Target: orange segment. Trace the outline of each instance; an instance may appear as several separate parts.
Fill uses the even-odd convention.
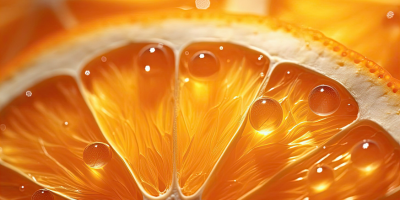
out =
[[[182,51],[179,70],[180,90],[180,97],[177,127],[178,143],[178,157],[177,162],[180,188],[185,196],[193,195],[203,184],[232,138],[240,127],[244,113],[257,94],[268,68],[269,61],[265,55],[239,46],[227,43],[196,43],[190,45]]]
[[[265,188],[250,199],[289,199],[293,198],[308,199],[344,199],[348,198],[363,199],[376,199],[386,194],[400,185],[400,166],[399,147],[398,143],[391,138],[387,132],[372,122],[366,121],[355,125],[351,130],[342,132],[311,155],[304,158],[301,162],[286,169],[274,176],[268,183],[269,187]],[[381,160],[378,168],[365,170],[359,168],[356,156],[361,156],[370,163],[375,162],[370,159]],[[326,170],[331,170],[334,177],[329,178],[323,177]],[[357,152],[359,144],[363,144],[361,149],[369,152],[358,155]],[[376,148],[369,150],[372,144],[376,145]],[[325,166],[330,168],[320,169],[320,166]],[[379,154],[381,157],[374,157],[373,154]],[[313,175],[317,173],[320,177]],[[321,182],[321,178],[326,180]],[[365,162],[365,166],[369,166]]]
[[[29,88],[27,92],[19,96],[1,111],[0,118],[0,124],[4,125],[0,134],[0,145],[2,149],[0,156],[1,162],[21,172],[33,182],[52,191],[74,198],[80,198],[90,194],[95,198],[131,198],[142,199],[141,194],[130,173],[126,168],[124,163],[115,152],[113,157],[106,166],[101,169],[93,169],[87,166],[83,160],[84,147],[93,142],[108,143],[102,135],[85,103],[73,78],[66,76],[56,76]],[[11,180],[18,181],[18,176]],[[112,184],[116,187],[108,187]],[[9,190],[11,194],[14,190]]]
[[[251,117],[251,112],[243,132],[238,142],[228,156],[226,163],[224,163],[214,182],[206,189],[203,195],[204,199],[237,199],[262,183],[266,181],[283,168],[299,159],[311,151],[319,147],[328,140],[340,131],[340,129],[354,121],[357,117],[358,111],[358,106],[353,97],[338,83],[328,78],[294,64],[286,63],[277,65],[271,75],[262,96],[275,100],[279,103],[283,110],[282,123],[274,129],[262,130],[256,130],[251,120],[257,120]],[[310,102],[309,94],[313,95],[313,90],[321,85],[329,86],[335,89],[340,98],[339,102],[320,101]],[[325,115],[317,115],[310,109],[314,106],[325,107],[331,108],[333,104],[337,104],[338,108],[335,112]],[[269,121],[275,122],[277,114],[272,117],[268,118],[266,123]],[[250,109],[260,109],[259,106]],[[273,111],[272,107],[268,109]]]
[[[105,136],[118,153],[124,158],[135,175],[137,180],[148,193],[155,196],[165,193],[172,183],[173,161],[173,142],[172,138],[174,110],[174,55],[171,49],[161,44],[138,43],[124,46],[96,57],[85,66],[81,73],[81,79],[85,88],[84,93]]]
[[[34,182],[10,169],[2,165],[0,165],[0,172],[1,176],[0,185],[0,199],[10,199],[27,200],[31,200],[31,198],[34,193],[42,188]],[[67,198],[57,195],[53,193],[54,194],[52,194],[55,200],[63,200]]]

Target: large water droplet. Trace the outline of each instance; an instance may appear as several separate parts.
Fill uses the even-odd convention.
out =
[[[321,192],[329,188],[334,181],[334,173],[331,167],[323,164],[322,165],[318,164],[319,165],[315,165],[309,170],[308,175],[308,182],[310,187],[316,192]]]
[[[54,200],[54,197],[51,191],[45,189],[42,189],[38,190],[32,195],[31,200]]]
[[[275,129],[279,127],[282,121],[283,117],[283,111],[281,105],[275,100],[271,98],[265,97],[261,97],[253,103],[251,107],[249,116],[249,120],[252,126],[255,130],[267,133],[274,131]]]
[[[379,146],[376,142],[367,140],[364,140],[364,141],[354,146],[351,152],[351,160],[354,166],[359,169],[367,172],[372,171],[379,167],[383,160],[383,155]]]
[[[219,61],[217,59],[214,54],[208,51],[201,51],[194,54],[194,55],[189,62],[188,66],[189,70],[189,71],[193,76],[202,78],[207,77],[208,77],[215,74],[219,71],[220,67]]]
[[[323,116],[329,115],[333,113],[339,108],[340,102],[340,95],[337,90],[333,87],[326,85],[322,85],[315,87],[310,93],[308,99],[308,103],[310,108],[314,113],[318,115]]]
[[[112,151],[109,145],[103,143],[97,142],[95,143],[89,144],[84,150],[83,155],[83,159],[86,164],[87,165],[92,168],[96,169],[104,167],[111,159],[112,157]]]
[[[168,67],[170,63],[168,57],[167,58],[167,53],[163,45],[159,45],[153,44],[145,47],[140,51],[138,59],[139,69],[141,72],[147,75],[162,75]]]

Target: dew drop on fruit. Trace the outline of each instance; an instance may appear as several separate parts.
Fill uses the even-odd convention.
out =
[[[5,131],[6,129],[6,125],[5,124],[1,124],[0,127],[0,128],[1,131]]]
[[[379,146],[376,142],[367,140],[364,140],[364,141],[354,146],[351,152],[351,160],[354,166],[359,169],[367,172],[375,170],[382,163],[384,155],[383,155]]]
[[[32,195],[31,200],[54,200],[54,197],[51,191],[45,189],[42,189],[38,190]]]
[[[25,191],[25,186],[23,185],[22,184],[19,188],[20,193],[21,192]]]
[[[315,165],[310,169],[309,170],[307,180],[308,178],[308,183],[311,188],[316,192],[321,192],[325,190],[331,186],[334,181],[334,173],[331,167],[328,166],[323,164],[321,165],[317,164],[319,165]]]
[[[148,75],[162,75],[166,68],[168,67],[169,63],[166,50],[165,49],[162,45],[149,45],[141,49],[138,59],[139,70],[144,73]]]
[[[196,77],[202,78],[211,76],[215,74],[219,71],[220,67],[219,63],[217,59],[214,54],[208,51],[201,51],[194,54],[194,55],[189,62],[188,67],[191,74]]]
[[[266,59],[263,55],[259,55],[257,58],[255,63],[257,64],[255,65],[261,66],[265,64],[267,60]]]
[[[32,96],[32,92],[30,91],[26,91],[26,95],[27,97],[31,97]]]
[[[308,103],[310,108],[314,113],[318,115],[323,116],[329,115],[333,113],[339,108],[340,102],[340,95],[337,90],[333,87],[326,85],[322,85],[315,87],[310,93],[308,99]]]
[[[394,16],[394,12],[393,11],[389,11],[386,16],[387,16],[388,19],[392,19]]]
[[[283,119],[283,111],[281,105],[275,100],[271,98],[265,97],[261,97],[252,104],[250,110],[249,116],[249,120],[253,128],[256,130],[267,134],[268,133],[273,131],[280,126],[281,123]]]
[[[89,76],[90,75],[90,71],[88,70],[86,70],[85,73],[86,76]]]
[[[83,160],[86,164],[88,166],[95,169],[98,169],[103,167],[111,160],[112,156],[112,151],[109,145],[103,143],[97,142],[89,144],[84,150],[83,155]]]

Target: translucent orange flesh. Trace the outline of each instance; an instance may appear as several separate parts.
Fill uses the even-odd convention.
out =
[[[328,78],[312,72],[294,64],[279,64],[271,75],[267,85],[262,96],[272,98],[279,102],[283,110],[283,120],[279,127],[274,130],[266,131],[257,131],[252,127],[251,123],[247,122],[243,131],[234,147],[233,151],[229,153],[227,160],[216,175],[216,181],[209,187],[205,191],[203,195],[204,199],[237,199],[258,185],[266,181],[272,177],[283,168],[289,165],[303,156],[307,153],[318,148],[339,132],[341,128],[347,125],[356,119],[358,112],[358,105],[350,94],[338,83]],[[311,111],[308,100],[310,92],[319,85],[328,85],[335,88],[341,97],[340,105],[336,112],[326,116],[320,116]],[[314,103],[319,105],[323,101]],[[327,103],[327,107],[332,106]]]
[[[75,80],[67,76],[59,76],[44,81],[26,90],[32,94],[29,98],[25,93],[20,95],[0,112],[0,124],[4,125],[0,135],[0,144],[1,148],[0,159],[8,165],[21,172],[34,183],[42,185],[40,187],[64,194],[72,198],[79,199],[89,195],[93,198],[107,198],[111,199],[124,198],[131,198],[142,199],[141,194],[131,174],[127,169],[124,163],[118,156],[114,156],[104,168],[95,170],[89,167],[83,162],[83,151],[88,144],[96,142],[108,143],[103,136],[98,127],[81,95]],[[14,192],[20,187],[19,177],[15,175],[15,179],[11,177],[6,181],[15,188],[5,191],[0,195],[18,195],[14,197],[21,197]],[[1,174],[1,182],[6,177]],[[23,197],[29,193],[22,192]]]
[[[27,200],[31,200],[31,196],[37,191],[43,188],[41,187],[32,181],[10,169],[0,165],[0,172],[1,176],[0,183],[0,199],[10,199]],[[64,200],[65,198],[55,194],[53,194],[55,200]]]
[[[99,55],[87,63],[80,72],[79,81],[67,76],[55,76],[28,89],[0,111],[0,161],[25,175],[0,176],[0,194],[10,198],[28,198],[40,189],[46,188],[73,198],[144,199],[135,181],[151,195],[158,196],[171,189],[173,177],[173,162],[175,158],[179,186],[186,196],[195,194],[209,177],[201,199],[238,199],[259,186],[264,189],[253,192],[252,199],[291,199],[295,198],[324,199],[343,199],[354,196],[361,197],[381,197],[400,185],[400,155],[399,146],[389,134],[373,123],[365,121],[344,132],[340,131],[355,120],[358,114],[358,106],[351,94],[341,85],[335,81],[295,64],[283,63],[278,65],[271,74],[267,74],[270,62],[266,55],[235,44],[215,42],[217,43],[192,43],[182,51],[179,59],[178,83],[176,77],[174,52],[164,44],[150,43],[133,43]],[[173,159],[173,134],[175,130],[177,136],[176,157]],[[20,191],[21,184],[27,184],[26,191]],[[0,167],[0,173],[6,172],[8,168]],[[82,88],[75,82],[82,83]]]
[[[177,125],[178,145],[178,156],[177,161],[179,184],[182,189],[183,194],[188,196],[194,194],[203,184],[230,141],[240,127],[243,116],[250,104],[256,96],[263,80],[268,69],[269,61],[266,56],[258,52],[235,45],[227,43],[199,43],[190,45],[182,51],[179,69],[180,90],[179,95],[179,108]],[[212,59],[203,63],[200,57],[202,53],[206,54],[203,59]],[[209,58],[212,54],[214,58]]]
[[[172,183],[173,161],[173,143],[172,139],[174,110],[174,91],[175,85],[174,77],[175,67],[174,55],[171,49],[161,44],[144,44],[131,44],[103,54],[95,58],[84,67],[80,77],[85,87],[84,94],[106,138],[118,153],[124,158],[135,175],[137,180],[149,194],[156,196],[165,193]]]
[[[301,162],[291,166],[280,173],[275,175],[268,183],[268,187],[251,199],[302,199],[306,198],[311,199],[345,199],[351,197],[355,199],[377,199],[383,196],[400,185],[400,151],[398,143],[391,138],[385,131],[376,125],[370,122],[363,122],[350,130],[336,135],[334,139],[326,144],[311,155],[301,159]],[[369,170],[361,170],[355,165],[354,158],[354,151],[358,144],[364,140],[375,142],[379,148],[367,153],[360,155],[365,159],[371,159],[375,154],[379,154],[382,161],[378,168]],[[310,176],[312,167],[319,164],[329,166],[333,169],[334,179],[328,187],[321,185],[317,187],[313,187],[314,181],[317,177]]]

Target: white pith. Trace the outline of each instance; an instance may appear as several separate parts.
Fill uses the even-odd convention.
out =
[[[400,95],[392,93],[389,88],[380,84],[378,79],[372,78],[366,71],[362,70],[352,62],[345,62],[344,66],[340,67],[337,62],[342,60],[341,56],[327,49],[317,42],[311,42],[307,45],[306,41],[294,37],[289,33],[281,31],[273,31],[267,27],[241,23],[227,23],[223,21],[171,19],[167,19],[149,24],[125,24],[106,28],[83,34],[52,49],[39,53],[35,59],[25,63],[26,67],[16,75],[0,84],[0,110],[19,94],[24,93],[27,88],[49,77],[64,74],[74,77],[82,91],[83,87],[80,78],[82,68],[94,57],[132,42],[151,42],[162,43],[172,48],[178,61],[181,50],[191,43],[201,41],[214,41],[229,42],[255,49],[268,56],[271,61],[271,65],[266,76],[266,81],[277,64],[284,62],[293,62],[324,75],[341,83],[353,95],[359,106],[359,115],[357,121],[364,120],[370,120],[383,127],[396,141],[400,141]],[[174,163],[174,176],[172,185],[168,192],[158,197],[149,196],[139,183],[138,185],[145,199],[201,199],[202,192],[208,181],[192,196],[184,196],[179,187],[176,172],[176,168]],[[174,143],[176,144],[177,135],[174,129]],[[176,70],[180,66],[176,62]],[[0,164],[4,164],[1,160]],[[218,165],[219,161],[214,168]]]

